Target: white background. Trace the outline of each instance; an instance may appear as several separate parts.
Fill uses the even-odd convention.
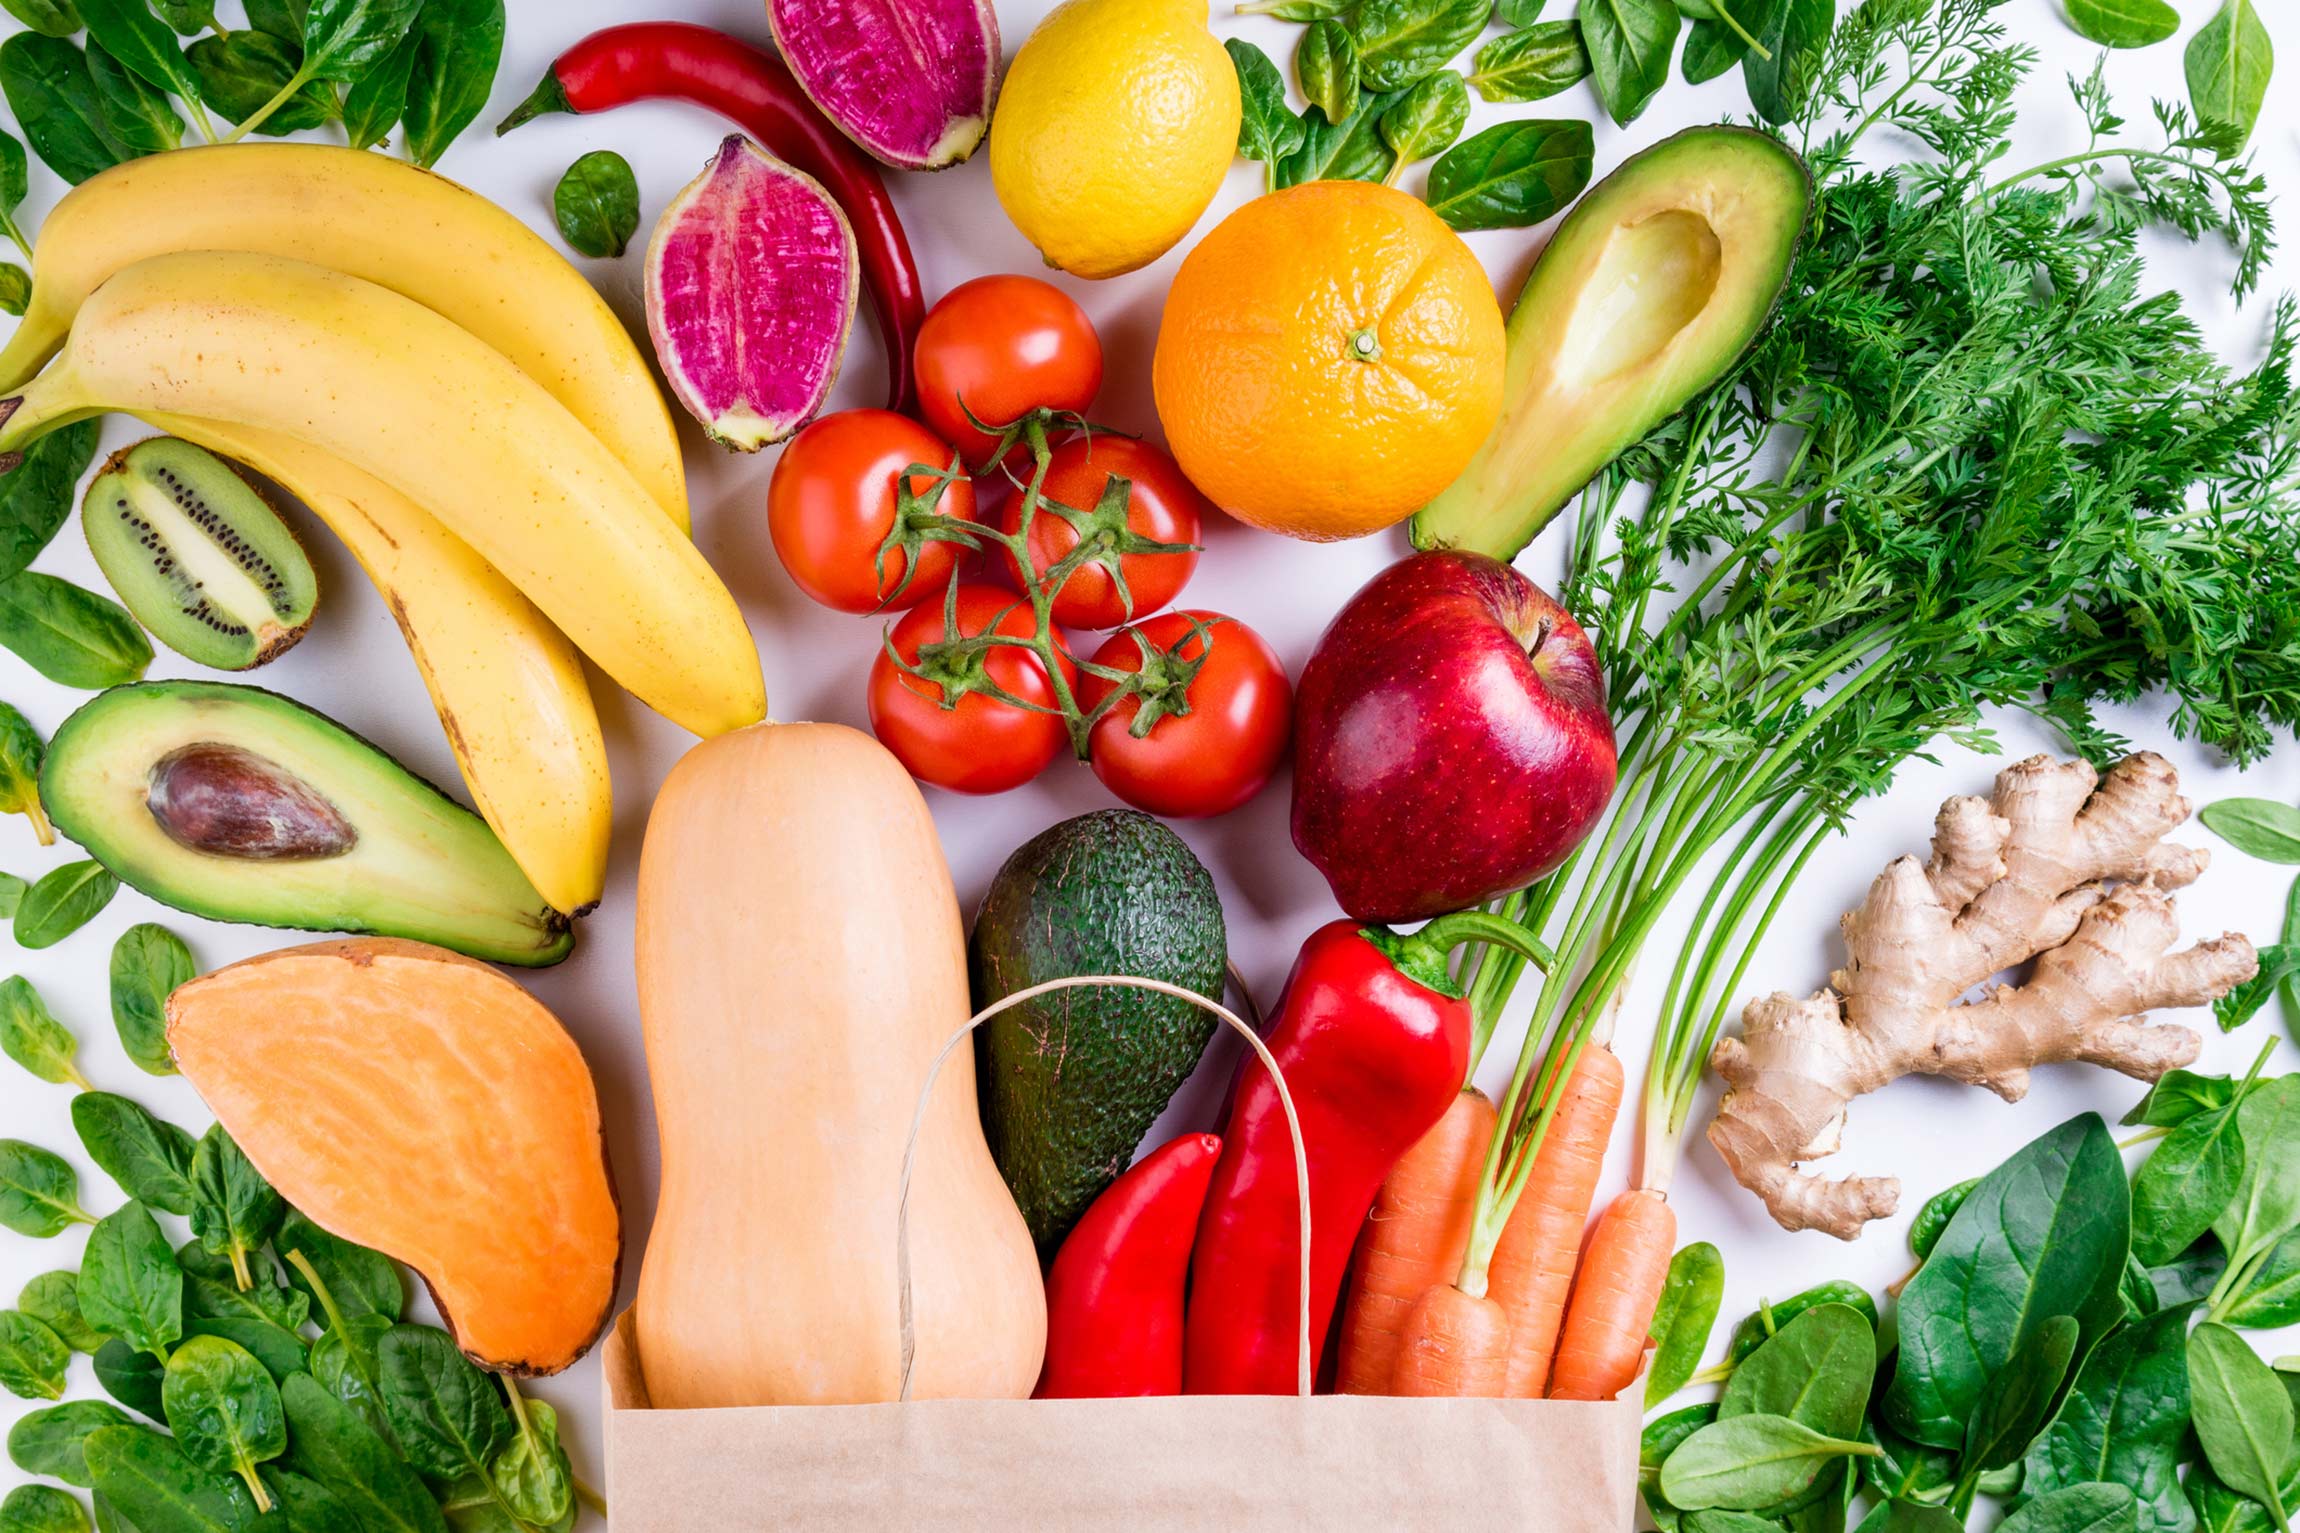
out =
[[[1901,1174],[1903,1211],[1852,1246],[1777,1230],[1698,1136],[1710,1103],[1704,1096],[1674,1196],[1683,1240],[1713,1239],[1726,1253],[1729,1318],[1830,1274],[1881,1287],[1906,1268],[1906,1219],[1930,1192],[1990,1167],[2019,1144],[2080,1109],[2120,1115],[2140,1088],[2082,1067],[2052,1067],[2022,1105],[1932,1081],[1908,1081],[1856,1105],[1843,1154],[1823,1169]],[[547,232],[553,181],[579,153],[611,147],[634,164],[643,198],[641,234],[621,261],[579,263],[638,330],[640,256],[652,218],[732,128],[698,109],[646,104],[594,117],[548,116],[499,141],[485,131],[526,94],[557,52],[597,26],[659,9],[766,42],[763,9],[753,0],[513,0],[504,59],[489,111],[439,166]],[[632,887],[651,791],[690,740],[595,676],[615,769],[617,845],[607,895],[566,964],[527,979],[582,1043],[602,1090],[626,1220],[625,1299],[635,1281],[652,1207],[654,1131],[630,973]],[[863,688],[879,625],[814,608],[783,578],[767,537],[763,500],[775,453],[730,456],[684,422],[697,540],[739,597],[761,648],[775,718],[865,722]],[[303,521],[327,594],[311,636],[252,680],[322,709],[444,785],[460,784],[416,671],[383,607],[338,544]],[[1891,856],[1921,850],[1942,797],[1987,790],[1992,764],[1945,746],[1938,766],[1917,762],[1813,863],[1750,970],[1749,991],[1814,989],[1840,956],[1835,921]],[[183,1082],[144,1077],[123,1058],[107,1017],[105,967],[112,940],[134,921],[159,920],[186,936],[204,968],[301,940],[294,935],[197,921],[124,890],[91,926],[46,952],[17,952],[0,933],[0,969],[26,973],[80,1038],[86,1073],[196,1130],[208,1117]],[[1303,936],[1335,913],[1321,879],[1291,848],[1285,779],[1227,818],[1177,826],[1220,881],[1235,959],[1269,1005]],[[1401,531],[1335,546],[1307,546],[1219,522],[1186,602],[1243,617],[1269,637],[1296,675],[1336,606],[1407,545]],[[889,174],[930,298],[977,273],[1041,270],[1035,254],[1001,214],[982,157],[936,176]],[[1059,762],[1039,783],[992,801],[929,793],[966,911],[1011,849],[1055,821],[1111,802],[1089,772]],[[1145,270],[1098,285],[1055,276],[1095,317],[1108,359],[1098,419],[1155,436],[1147,369],[1164,293],[1182,249]],[[2020,165],[2081,146],[2060,76],[2089,69],[2097,50],[2066,28],[2055,0],[2015,0],[2002,14],[2044,57],[2023,98]],[[1598,173],[1677,128],[1748,110],[1738,72],[1698,89],[1676,80],[1626,133],[1604,121],[1586,85],[1533,107],[1477,107],[1471,130],[1508,116],[1597,117]],[[2256,356],[2274,293],[2300,287],[2300,255],[2287,254],[2245,310],[2226,299],[2227,252],[2152,244],[2158,277],[2178,287],[2232,360]],[[2190,936],[2233,930],[2274,941],[2291,872],[2253,863],[2192,825],[2186,839],[2214,846],[2216,866],[2180,903]],[[2194,802],[2242,793],[2300,802],[2300,747],[2242,774],[2169,736],[2162,707],[2140,706],[2116,721],[2131,738],[2171,755]],[[96,1212],[113,1206],[114,1189],[77,1152],[66,1091],[0,1062],[0,1132],[67,1153]],[[2300,35],[2282,4],[2255,0],[2287,54],[2254,143],[2273,188],[2300,186]],[[2140,132],[2150,94],[2184,100],[2180,48],[2218,0],[2176,0],[2188,23],[2177,41],[2110,59],[2118,101]],[[1682,918],[1663,921],[1620,1017],[1618,1047],[1635,1083]],[[580,1473],[600,1478],[596,1361],[536,1387],[563,1408]],[[47,734],[82,700],[0,651],[0,692]],[[0,1305],[36,1272],[78,1264],[77,1230],[47,1243],[0,1236]],[[879,344],[865,304],[833,405],[883,403]],[[1546,231],[1471,235],[1506,306]],[[79,854],[69,846],[39,849],[22,818],[0,820],[0,868],[30,878]],[[2282,1020],[2272,1007],[2240,1035],[2223,1039],[2201,1012],[2207,1067],[2239,1069]],[[1234,1055],[1220,1042],[1171,1119],[1205,1126]],[[62,534],[36,567],[101,586],[76,524]],[[1297,27],[1217,16],[1216,30],[1253,39],[1286,68]],[[1048,6],[1047,0],[1006,0],[998,7],[1008,57]],[[1197,233],[1259,190],[1259,170],[1240,161]],[[2013,716],[2000,721],[2008,758],[2054,746],[2037,725]],[[36,162],[24,226],[32,231],[63,187]],[[1555,530],[1522,560],[1537,581],[1555,584],[1562,540]],[[1601,1198],[1628,1179],[1634,1135],[1623,1121]],[[1489,1090],[1504,1083],[1517,1039],[1508,1023],[1486,1062]],[[85,1360],[74,1360],[73,1394],[98,1392]],[[163,651],[152,676],[195,674]],[[0,1395],[0,1431],[28,1406]],[[113,419],[107,451],[141,434]]]

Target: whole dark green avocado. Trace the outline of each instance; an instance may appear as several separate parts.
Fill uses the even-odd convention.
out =
[[[1142,1137],[1195,1066],[1219,1022],[1212,1014],[1169,996],[1135,989],[1078,987],[1019,1005],[982,1026],[976,1037],[982,1118],[991,1150],[1047,1261],[1087,1205],[1125,1169]],[[1105,809],[1056,824],[1015,851],[993,879],[975,919],[969,946],[970,980],[977,1009],[1048,979],[1092,974],[1119,974],[1167,981],[1219,1000],[1227,962],[1225,919],[1212,877],[1176,834],[1147,813]]]

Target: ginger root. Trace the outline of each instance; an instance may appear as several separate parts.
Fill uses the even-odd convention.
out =
[[[2209,854],[2161,841],[2191,813],[2169,762],[2140,752],[2100,777],[2088,763],[2033,757],[2002,770],[1990,798],[1954,797],[1940,809],[1928,863],[1905,855],[1889,865],[1841,925],[1850,960],[1823,991],[1800,1000],[1780,992],[1746,1005],[1741,1036],[1720,1040],[1709,1061],[1729,1088],[1707,1133],[1733,1173],[1786,1229],[1818,1228],[1845,1240],[1898,1205],[1896,1177],[1821,1179],[1795,1165],[1837,1150],[1849,1103],[1905,1074],[1945,1076],[2018,1101],[2036,1064],[2083,1060],[2147,1081],[2195,1058],[2200,1040],[2187,1027],[2147,1025],[2147,1010],[2207,1004],[2257,972],[2253,946],[2230,934],[2179,951],[2172,891],[2195,880]],[[1969,988],[2034,958],[2029,978],[1959,1005]]]

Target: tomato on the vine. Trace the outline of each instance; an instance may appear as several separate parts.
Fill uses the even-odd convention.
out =
[[[952,650],[950,643],[991,633],[1028,639],[1037,631],[1028,601],[991,585],[963,583],[957,587],[954,613],[946,609],[947,591],[932,592],[894,625],[889,641],[902,660],[925,675],[905,671],[882,649],[868,679],[868,712],[875,735],[917,779],[959,792],[981,795],[1006,791],[1035,778],[1068,746],[1068,732],[1061,714],[1022,708],[978,688],[986,682],[1025,702],[1052,709],[1058,700],[1046,669],[1036,654],[1013,644]],[[1074,667],[1057,653],[1065,684],[1075,680]]]
[[[1090,659],[1093,665],[1129,673],[1150,672],[1147,694],[1123,698],[1090,730],[1091,764],[1096,775],[1122,800],[1145,811],[1176,818],[1218,815],[1244,804],[1267,782],[1284,755],[1291,734],[1292,688],[1282,663],[1266,641],[1244,624],[1211,612],[1180,610],[1158,615],[1113,634]],[[1091,713],[1118,685],[1087,673],[1081,703]],[[1152,719],[1145,733],[1136,730],[1145,713]]]
[[[914,601],[939,595],[963,549],[953,541],[914,539],[887,546],[899,513],[897,483],[904,469],[917,463],[948,467],[954,454],[950,445],[908,418],[883,409],[865,408],[834,413],[812,422],[784,447],[767,489],[769,532],[778,556],[795,584],[817,603],[851,613],[870,613],[893,601]],[[933,510],[938,514],[973,521],[977,509],[972,481],[962,473],[947,484]],[[906,483],[914,498],[931,494],[935,479],[913,474]],[[916,547],[916,571],[906,547]]]
[[[920,412],[935,431],[962,450],[970,467],[985,468],[997,438],[974,427],[968,415],[994,428],[1006,425],[1039,408],[1083,414],[1091,404],[1102,381],[1103,361],[1099,339],[1087,314],[1067,294],[1039,279],[1015,274],[975,278],[951,290],[928,311],[913,348]]]
[[[1196,545],[1210,504],[1167,453],[1138,439],[1100,433],[1063,443],[1051,453],[1029,539],[1031,573],[1041,579],[1077,547],[1082,537],[1102,533],[1109,552],[1089,559],[1070,574],[1052,600],[1052,619],[1065,627],[1106,630],[1161,610],[1177,597],[1197,567],[1196,547],[1160,551],[1143,548],[1144,543]],[[1024,496],[1010,494],[999,517],[1008,536],[1019,535]],[[1128,482],[1123,509],[1101,510],[1112,477]],[[1002,557],[1018,587],[1024,579],[1020,564],[1009,550]],[[1086,515],[1083,525],[1043,504],[1047,499]],[[1127,587],[1123,596],[1110,567],[1114,561]]]

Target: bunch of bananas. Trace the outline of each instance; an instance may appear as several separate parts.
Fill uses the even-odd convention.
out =
[[[760,720],[766,705],[758,653],[732,597],[690,541],[683,465],[665,401],[622,324],[579,273],[515,218],[451,181],[379,155],[317,144],[238,145],[182,150],[130,161],[86,181],[63,199],[40,230],[29,309],[0,359],[0,452],[15,451],[48,428],[104,411],[124,412],[256,469],[296,495],[343,539],[393,611],[417,661],[477,807],[539,892],[562,911],[586,910],[602,891],[612,810],[604,742],[575,648],[663,716],[706,736]]]

